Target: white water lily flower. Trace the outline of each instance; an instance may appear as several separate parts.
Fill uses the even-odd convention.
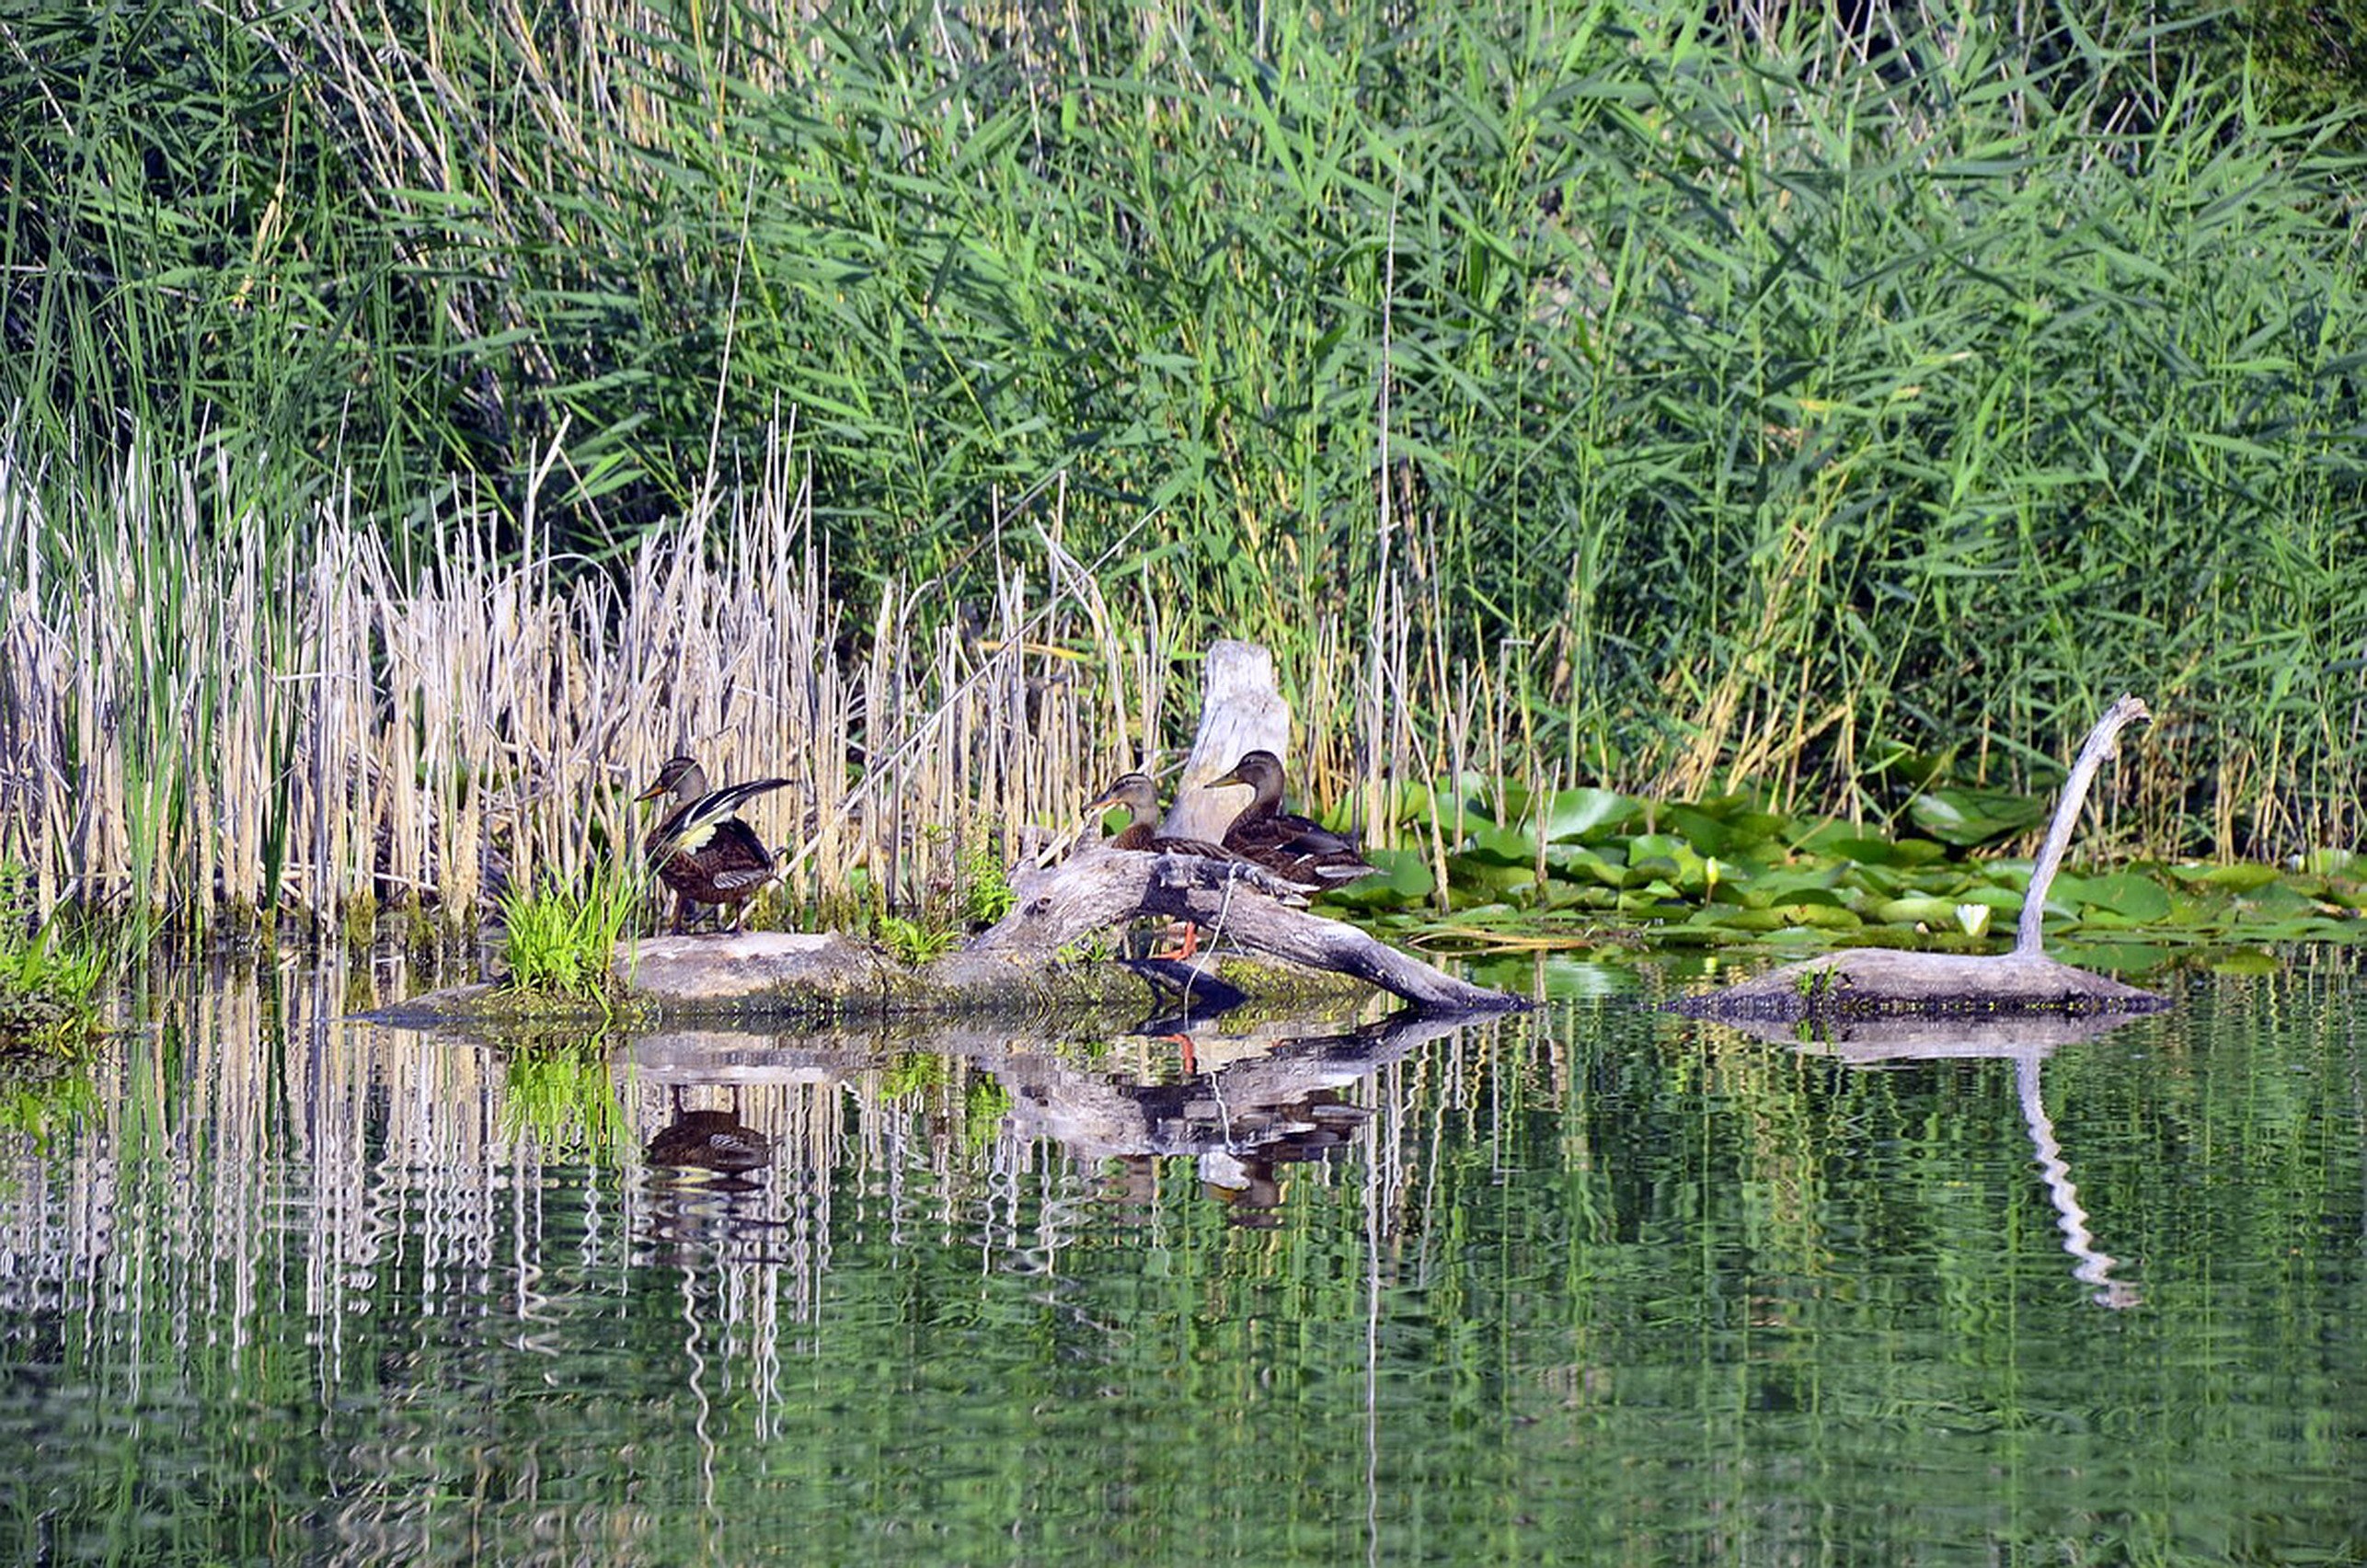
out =
[[[1975,938],[1985,934],[1993,910],[1989,905],[1977,903],[1962,903],[1954,907],[1957,919],[1964,933]]]

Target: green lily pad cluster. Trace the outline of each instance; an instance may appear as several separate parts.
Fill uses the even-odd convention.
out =
[[[1366,850],[1380,872],[1327,897],[1413,944],[1442,949],[1780,942],[1818,945],[1870,944],[1992,952],[2010,945],[2031,868],[2028,858],[1983,857],[1973,852],[2041,825],[2051,803],[1991,790],[1944,788],[1918,794],[1909,802],[1895,838],[1833,819],[1792,818],[1741,794],[1684,804],[1649,803],[1606,790],[1581,787],[1533,795],[1521,786],[1471,779],[1458,788],[1407,789],[1399,800],[1397,848]],[[2085,943],[2179,944],[2367,940],[2367,871],[2350,852],[2324,852],[2297,865],[2144,863],[2058,876],[2048,895],[2048,928]],[[1447,886],[1443,914],[1435,897],[1442,863]]]

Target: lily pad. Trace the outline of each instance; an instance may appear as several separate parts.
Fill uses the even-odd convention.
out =
[[[1327,898],[1354,908],[1371,910],[1402,907],[1426,899],[1435,889],[1435,878],[1427,860],[1419,851],[1367,849],[1363,855],[1380,873],[1328,891]]]
[[[1936,839],[1959,847],[1971,847],[2031,828],[2045,818],[2049,807],[2042,800],[2012,792],[1960,787],[1953,787],[1914,795],[1909,806],[1909,817],[1920,830]]]
[[[2173,876],[2187,884],[2200,884],[2240,893],[2248,893],[2277,880],[2280,874],[2275,867],[2257,863],[2241,862],[2230,864],[2173,865],[2167,868]]]
[[[1746,933],[1764,933],[1785,928],[1792,923],[1785,915],[1771,908],[1741,908],[1716,905],[1706,907],[1693,917],[1692,923],[1716,926]]]
[[[1771,841],[1780,821],[1759,812],[1741,810],[1723,816],[1694,807],[1674,805],[1660,813],[1660,821],[1668,831],[1685,840],[1703,854],[1722,857],[1737,856]]]
[[[1607,853],[1580,845],[1554,843],[1546,846],[1545,856],[1548,871],[1554,878],[1591,882],[1604,887],[1616,887],[1623,885],[1625,877],[1624,860],[1609,858],[1619,853],[1616,846],[1605,846]]]
[[[1848,837],[1828,840],[1817,847],[1843,856],[1857,864],[1913,869],[1944,858],[1947,846],[1931,839],[1912,839],[1894,841],[1874,838]]]
[[[1751,887],[1745,889],[1744,901],[1747,906],[1757,908],[1796,907],[1809,905],[1845,907],[1844,899],[1834,889],[1795,877],[1783,884]]]
[[[1836,903],[1793,902],[1775,907],[1774,911],[1787,918],[1793,926],[1810,928],[1828,932],[1857,930],[1864,922],[1856,912]]]
[[[1449,856],[1448,866],[1451,886],[1457,889],[1468,888],[1496,895],[1533,887],[1535,881],[1534,864],[1529,862],[1507,864],[1493,858],[1464,854]]]
[[[2322,912],[2317,903],[2304,893],[2281,881],[2261,886],[2240,902],[2239,907],[2248,918],[2283,919],[2318,915]]]
[[[1887,924],[1911,925],[1923,924],[1934,929],[1959,930],[1959,924],[1957,910],[1960,900],[1929,896],[1915,896],[1880,900],[1869,906],[1865,912],[1873,921]]]
[[[1627,796],[1598,788],[1585,787],[1557,791],[1545,798],[1542,818],[1545,836],[1549,841],[1605,839],[1644,816],[1643,805]]]
[[[2061,875],[2050,890],[2050,903],[2061,902],[2076,906],[2087,914],[2104,913],[2132,923],[2144,923],[2166,919],[2171,911],[2171,898],[2160,885],[2137,874],[2121,872],[2091,877]]]
[[[1482,823],[1471,830],[1464,853],[1478,860],[1499,864],[1529,867],[1533,876],[1536,859],[1537,844],[1533,835],[1522,827],[1498,827],[1490,823]]]

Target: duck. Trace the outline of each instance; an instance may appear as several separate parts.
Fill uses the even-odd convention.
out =
[[[642,801],[667,797],[670,808],[647,841],[648,862],[677,898],[672,933],[685,933],[693,902],[716,906],[718,927],[735,934],[741,930],[747,902],[779,876],[775,855],[735,813],[741,803],[790,783],[787,778],[772,777],[710,789],[702,767],[688,755],[676,755],[663,764],[655,781],[636,798]],[[731,925],[721,928],[722,910],[728,905],[732,910]]]
[[[1192,855],[1232,863],[1241,858],[1221,845],[1198,839],[1162,835],[1154,827],[1160,812],[1155,783],[1144,773],[1131,772],[1121,775],[1086,807],[1089,814],[1122,806],[1132,814],[1129,825],[1104,841],[1106,848],[1157,853]],[[1199,927],[1193,922],[1181,921],[1179,936],[1171,928],[1166,946],[1152,955],[1155,958],[1180,960],[1194,956],[1199,947]]]
[[[736,1089],[730,1110],[685,1110],[682,1104],[682,1091],[678,1085],[669,1092],[672,1119],[651,1139],[645,1154],[646,1163],[679,1170],[704,1169],[736,1177],[769,1163],[775,1149],[772,1139],[741,1120]]]
[[[1362,859],[1356,842],[1305,818],[1282,811],[1284,772],[1280,759],[1270,751],[1257,749],[1242,756],[1231,771],[1202,786],[1246,785],[1253,790],[1252,798],[1225,830],[1222,846],[1235,856],[1255,864],[1293,884],[1312,890],[1341,885],[1374,873],[1378,869]]]
[[[1190,854],[1219,860],[1239,859],[1222,845],[1197,839],[1159,834],[1155,826],[1160,813],[1156,784],[1145,773],[1132,772],[1122,774],[1085,807],[1088,814],[1123,806],[1131,814],[1130,825],[1105,841],[1105,847],[1137,852]]]

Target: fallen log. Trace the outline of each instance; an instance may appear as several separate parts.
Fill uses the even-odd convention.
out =
[[[611,964],[624,1005],[668,1018],[887,1019],[961,1015],[999,1018],[1222,1006],[1247,1001],[1296,1006],[1385,991],[1431,1013],[1494,1013],[1531,1005],[1526,999],[1467,983],[1346,924],[1294,909],[1304,890],[1248,861],[1089,846],[1058,864],[1015,876],[1016,908],[958,951],[910,966],[868,943],[837,933],[746,933],[717,937],[666,937],[620,943]],[[1284,750],[1292,721],[1268,650],[1255,644],[1220,640],[1209,648],[1201,725],[1166,830],[1178,836],[1218,841],[1241,804],[1237,791],[1201,788],[1254,750]],[[1189,920],[1225,942],[1226,951],[1195,960],[1070,961],[1076,944],[1113,927],[1151,916]],[[383,1016],[389,1022],[500,1022],[514,1014],[551,1018],[556,1006],[479,986],[433,994]]]
[[[913,966],[864,941],[835,933],[750,933],[655,938],[618,945],[610,1005],[521,993],[495,981],[446,988],[360,1016],[400,1027],[547,1028],[556,1025],[683,1026],[707,1020],[720,1024],[848,1025],[961,1019],[997,1028],[1051,1019],[1115,1027],[1174,1008],[1185,993],[1201,1007],[1252,1002],[1295,1011],[1360,1009],[1373,999],[1372,987],[1350,977],[1253,955],[1228,954],[1202,963],[1069,961],[1055,952],[958,950]]]
[[[1528,999],[1470,984],[1393,948],[1352,926],[1291,907],[1273,895],[1276,879],[1255,866],[1190,855],[1094,849],[1015,883],[1016,905],[998,923],[972,940],[966,951],[977,956],[1050,954],[1092,933],[1138,919],[1190,920],[1220,942],[1229,942],[1305,968],[1351,976],[1425,1009],[1453,1012],[1504,1011],[1531,1005]]]
[[[2004,955],[1972,956],[1863,948],[1847,950],[1787,965],[1721,990],[1688,996],[1666,1004],[1668,1010],[1693,1016],[1781,1023],[1899,1014],[2128,1013],[2159,1011],[2170,1003],[2160,995],[2048,958],[2041,951],[2045,898],[2077,823],[2087,791],[2102,762],[2115,755],[2119,732],[2129,724],[2151,718],[2143,700],[2124,694],[2108,708],[2081,748],[2032,870],[2013,949]]]

